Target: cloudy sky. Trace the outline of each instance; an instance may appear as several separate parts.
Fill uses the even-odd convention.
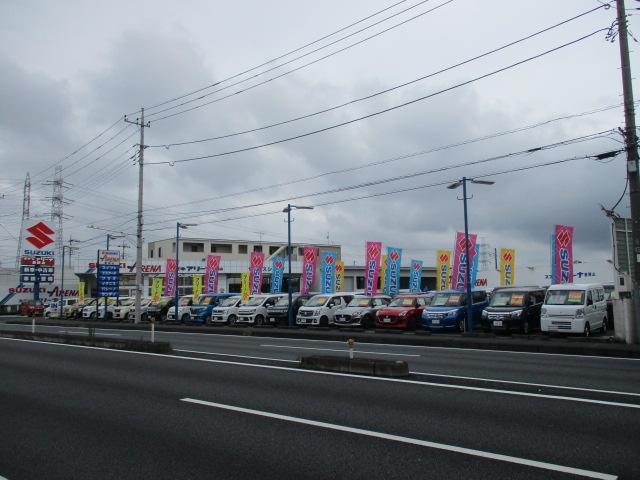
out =
[[[618,127],[624,127],[618,41],[607,40],[607,30],[615,19],[615,8],[605,8],[601,0],[514,2],[510,0],[349,1],[242,0],[237,2],[140,0],[100,2],[3,1],[0,7],[0,195],[0,265],[13,267],[20,228],[25,176],[31,177],[31,219],[50,217],[56,167],[61,167],[64,190],[64,239],[82,240],[73,265],[86,265],[106,243],[106,234],[124,232],[127,258],[135,258],[138,167],[134,160],[140,131],[123,119],[137,120],[143,107],[151,128],[145,129],[144,242],[175,236],[176,221],[197,223],[186,236],[236,239],[286,241],[285,204],[314,205],[315,210],[295,212],[292,226],[294,242],[342,244],[344,260],[362,264],[366,239],[404,248],[404,259],[416,258],[435,265],[435,250],[452,246],[455,233],[464,229],[461,190],[448,190],[446,185],[464,176],[494,180],[494,186],[469,185],[469,226],[490,248],[516,247],[519,265],[547,266],[549,255],[548,238],[555,224],[575,225],[575,257],[585,262],[601,262],[611,257],[611,225],[599,206],[612,208],[625,192],[626,176],[623,156],[600,161],[593,156],[622,148]],[[640,39],[636,1],[628,0],[630,31]],[[629,217],[628,198],[617,203],[616,213]]]

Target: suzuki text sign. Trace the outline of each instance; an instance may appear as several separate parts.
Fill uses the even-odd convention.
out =
[[[43,222],[41,221],[26,228],[24,232],[25,247],[21,254],[27,256],[55,256],[55,241],[54,239],[55,231]]]
[[[382,246],[381,242],[375,242],[367,241],[365,255],[366,253],[365,270],[365,280],[364,291],[365,295],[374,295],[377,293],[379,272],[380,270],[381,254]]]
[[[554,244],[555,244],[554,253],[554,283],[573,283],[573,243],[574,227],[562,225],[555,225]]]
[[[402,249],[394,247],[387,247],[387,253],[386,258],[387,258],[385,274],[384,290],[385,294],[393,296],[398,294],[399,290]]]
[[[501,248],[500,251],[500,285],[506,287],[511,286],[515,284],[515,249]]]
[[[219,270],[221,259],[221,255],[208,255],[205,273],[204,287],[204,293],[218,293],[218,286]]]
[[[452,254],[450,250],[437,250],[436,254],[437,258],[436,267],[436,290],[445,290],[449,289],[450,285],[451,265],[451,260]]]
[[[260,294],[262,293],[262,277],[264,262],[265,257],[263,252],[251,252],[250,259],[250,265],[249,269],[250,279],[250,291],[251,295]]]
[[[452,288],[458,290],[466,290],[467,281],[471,282],[471,273],[469,270],[473,264],[476,251],[476,244],[477,234],[468,234],[468,250],[470,258],[468,259],[466,254],[467,250],[465,238],[465,234],[462,232],[457,232],[456,236],[451,284]]]

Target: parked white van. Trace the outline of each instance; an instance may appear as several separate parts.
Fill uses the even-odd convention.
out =
[[[238,311],[242,298],[241,296],[233,296],[224,300],[216,307],[212,310],[211,321],[212,324],[226,324],[233,325],[238,317]]]
[[[274,305],[278,300],[287,294],[260,294],[258,295],[252,295],[247,302],[242,303],[238,310],[238,315],[235,321],[236,324],[248,324],[265,325],[268,323],[267,316],[267,308]]]
[[[298,310],[296,321],[296,325],[310,325],[327,327],[334,324],[334,320],[335,312],[340,309],[345,308],[355,295],[352,294],[336,293],[334,294],[319,294],[312,297]]]
[[[583,333],[587,337],[593,332],[599,330],[606,334],[607,324],[607,305],[603,286],[599,284],[558,284],[549,286],[541,312],[541,332]]]

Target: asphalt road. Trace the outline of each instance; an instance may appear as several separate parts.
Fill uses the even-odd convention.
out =
[[[410,479],[429,478],[640,478],[640,360],[362,344],[356,345],[356,355],[396,358],[408,361],[413,375],[407,380],[391,380],[297,370],[295,361],[301,353],[345,353],[344,346],[337,343],[235,336],[157,333],[157,339],[170,340],[175,350],[173,357],[0,339],[0,430],[4,442],[0,452],[0,476],[10,480],[38,478],[324,478]],[[132,335],[122,330],[98,330],[97,335]]]

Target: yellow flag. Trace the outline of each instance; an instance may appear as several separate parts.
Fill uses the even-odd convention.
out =
[[[246,272],[245,273],[241,273],[241,291],[242,301],[244,302],[248,300],[250,295],[249,278],[249,274],[250,273]]]
[[[163,291],[163,278],[161,277],[155,277],[152,281],[152,301],[157,303],[160,299],[162,295]]]
[[[336,261],[335,272],[335,292],[344,292],[344,272],[345,270],[344,261]]]
[[[193,297],[193,302],[194,304],[198,303],[200,297],[202,293],[203,285],[203,275],[193,275],[192,279]]]
[[[387,255],[382,255],[381,258],[381,265],[379,279],[380,277],[380,290],[384,292],[386,278],[387,260]]]
[[[79,283],[78,281],[78,298],[80,302],[84,301],[85,299],[85,282],[80,281]]]
[[[437,258],[436,267],[436,279],[437,283],[436,290],[445,290],[450,288],[451,264],[452,253],[451,250],[437,250],[436,254]]]
[[[515,284],[515,249],[501,248],[500,251],[500,282],[501,286],[511,286]]]

